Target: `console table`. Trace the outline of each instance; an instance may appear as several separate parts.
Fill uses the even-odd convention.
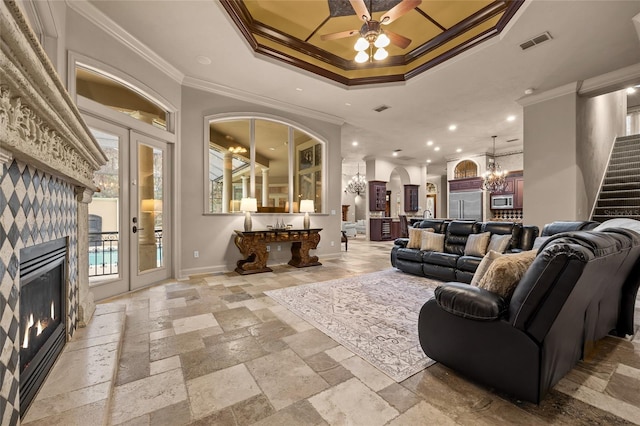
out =
[[[320,239],[320,232],[323,228],[315,228],[313,229],[260,230],[254,231],[243,231],[235,230],[236,235],[234,241],[239,250],[244,257],[244,259],[238,261],[235,271],[242,275],[273,271],[267,265],[268,256],[267,245],[272,243],[287,242],[291,242],[291,252],[292,256],[288,264],[299,268],[311,266],[321,265],[317,256],[309,256],[309,250],[316,249]]]

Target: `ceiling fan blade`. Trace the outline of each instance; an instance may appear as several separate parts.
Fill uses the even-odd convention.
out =
[[[370,12],[368,10],[365,4],[364,0],[349,0],[355,12],[359,19],[361,19],[366,22],[370,20],[371,18]]]
[[[410,39],[396,33],[386,30],[384,32],[389,38],[391,43],[403,49],[404,49],[410,45],[411,41]]]
[[[334,33],[326,34],[320,36],[321,40],[325,41],[328,40],[332,40],[349,37],[359,33],[359,30],[350,30],[346,31],[338,32]]]
[[[423,0],[404,0],[398,4],[387,12],[380,20],[381,24],[387,25],[399,18],[408,12],[412,10],[421,4]]]

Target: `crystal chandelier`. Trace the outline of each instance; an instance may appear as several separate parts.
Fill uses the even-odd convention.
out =
[[[364,176],[359,173],[359,163],[357,172],[348,183],[345,188],[345,192],[359,195],[365,192],[367,187],[367,182]]]
[[[500,166],[495,160],[495,141],[497,136],[492,136],[493,140],[493,160],[490,160],[487,170],[483,175],[484,182],[483,183],[483,189],[484,189],[490,192],[501,192],[505,189],[506,185],[506,176],[509,172],[505,170],[503,171]]]

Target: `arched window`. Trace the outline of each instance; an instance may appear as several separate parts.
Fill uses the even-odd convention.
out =
[[[239,212],[241,198],[249,197],[257,199],[258,213],[298,213],[300,201],[310,199],[314,201],[315,212],[323,212],[323,190],[325,143],[309,133],[283,121],[270,117],[244,117],[206,118],[206,130],[205,145],[208,159],[205,204],[205,213],[230,213]]]
[[[477,164],[470,160],[464,160],[457,164],[454,170],[454,178],[457,179],[465,178],[474,177],[478,176],[478,169]]]

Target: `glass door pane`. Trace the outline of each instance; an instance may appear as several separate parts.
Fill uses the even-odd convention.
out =
[[[138,190],[139,222],[137,234],[138,244],[138,271],[143,272],[163,266],[162,242],[163,224],[163,151],[157,148],[141,143],[138,147]]]

